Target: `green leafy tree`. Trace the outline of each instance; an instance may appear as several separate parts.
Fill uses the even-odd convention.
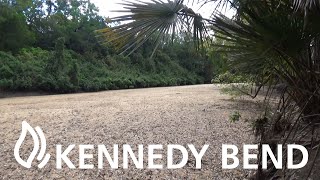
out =
[[[18,12],[11,6],[6,5],[0,2],[0,50],[5,51],[7,51],[18,52],[20,48],[25,47],[32,44],[34,41],[34,35],[33,33],[29,31],[27,24],[25,22],[26,20],[23,14]]]
[[[77,89],[78,91],[79,83],[79,66],[77,62],[75,61],[73,61],[71,69],[69,73],[70,81],[73,85],[76,91]]]
[[[55,43],[55,49],[54,53],[52,57],[49,61],[47,67],[48,71],[54,75],[55,77],[59,77],[62,73],[64,73],[66,65],[65,58],[65,54],[64,50],[65,46],[65,39],[62,37],[61,37],[57,39]]]

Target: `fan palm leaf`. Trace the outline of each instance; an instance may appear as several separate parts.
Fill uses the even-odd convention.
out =
[[[296,11],[299,10],[304,10],[302,11],[308,10],[315,11],[313,10],[320,11],[320,1],[318,0],[293,0],[293,4],[294,8]]]
[[[125,1],[123,2],[124,10],[115,11],[117,12],[126,14],[112,19],[112,22],[121,22],[121,24],[117,26],[99,30],[100,36],[103,36],[106,42],[110,42],[120,49],[122,53],[126,52],[130,54],[138,48],[149,39],[153,38],[153,40],[155,47],[159,46],[161,42],[166,41],[171,37],[172,40],[177,32],[186,31],[192,32],[196,46],[199,47],[206,33],[206,27],[203,19],[201,15],[197,14],[191,9],[187,7],[183,4],[183,0],[177,0],[164,2],[160,0],[153,0],[149,2],[135,1],[137,2]]]
[[[304,18],[304,29],[309,28],[310,28],[309,24],[319,24],[318,21],[319,21],[320,7],[320,1],[318,0],[293,0],[293,6],[296,13],[300,13],[303,14]],[[312,26],[314,25],[310,25]],[[318,27],[319,29],[319,26]]]
[[[212,29],[218,34],[217,37],[228,41],[229,45],[224,47],[229,53],[234,68],[237,68],[244,72],[250,73],[264,77],[272,76],[279,78],[289,86],[289,94],[302,108],[308,99],[308,97],[313,96],[313,101],[320,101],[320,76],[319,72],[320,62],[319,50],[320,45],[319,36],[320,32],[317,24],[309,24],[307,30],[305,27],[305,18],[295,14],[290,1],[271,1],[252,1],[242,4],[242,10],[241,19],[237,20],[231,20],[222,15],[215,16],[212,25]],[[319,109],[309,107],[304,109],[305,114],[319,113]],[[310,103],[312,107],[314,103]]]

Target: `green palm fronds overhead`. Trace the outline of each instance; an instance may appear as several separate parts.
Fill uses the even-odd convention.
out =
[[[293,5],[296,10],[300,9],[301,10],[307,10],[312,11],[317,9],[319,12],[320,8],[320,1],[318,0],[293,0]]]
[[[124,6],[124,10],[118,10],[117,12],[126,14],[111,19],[112,22],[121,22],[121,24],[117,26],[104,29],[98,31],[104,38],[106,42],[110,42],[123,52],[130,54],[143,44],[147,39],[153,38],[154,46],[157,47],[162,42],[167,42],[170,38],[173,39],[177,32],[186,31],[193,35],[194,41],[197,47],[199,47],[206,33],[206,29],[205,22],[201,15],[194,12],[194,11],[183,4],[183,0],[177,0],[165,2],[161,0],[153,0],[149,2],[135,1],[136,2],[124,1],[120,4]]]

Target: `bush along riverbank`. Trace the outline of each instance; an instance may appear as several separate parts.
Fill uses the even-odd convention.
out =
[[[109,56],[103,59],[99,59],[89,60],[71,50],[64,50],[60,52],[58,50],[52,51],[43,50],[39,48],[28,48],[21,50],[18,54],[14,56],[8,53],[0,52],[0,89],[4,91],[43,91],[55,93],[66,93],[75,92],[108,90],[134,88],[158,87],[169,86],[199,84],[204,83],[205,78],[195,72],[191,72],[181,66],[178,62],[172,61],[162,61],[169,56],[157,56],[157,61],[150,59],[142,59],[143,65],[133,62],[132,58],[119,55]],[[58,42],[56,46],[60,46]]]

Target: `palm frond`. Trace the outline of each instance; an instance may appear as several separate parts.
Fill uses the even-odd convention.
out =
[[[293,7],[296,13],[301,13],[304,18],[304,29],[307,29],[310,24],[318,24],[319,19],[320,11],[320,1],[318,0],[293,0]],[[320,28],[319,26],[319,24],[317,28]]]
[[[293,4],[294,8],[296,11],[300,10],[307,11],[311,11],[315,10],[320,11],[320,1],[318,0],[293,0]]]
[[[187,7],[183,4],[183,0],[177,0],[165,2],[161,0],[151,0],[151,2],[146,2],[138,1],[134,2],[128,1],[123,1],[122,6],[123,4],[125,10],[115,11],[121,13],[125,13],[125,15],[113,18],[111,22],[121,22],[121,24],[117,26],[104,29],[98,31],[104,38],[106,42],[110,42],[123,52],[130,54],[138,48],[149,39],[153,40],[155,47],[159,46],[162,41],[167,41],[170,36],[172,40],[178,32],[187,30],[188,31],[193,32],[194,40],[197,47],[199,47],[206,32],[206,26],[200,14],[196,14],[193,10]]]
[[[222,46],[230,52],[230,59],[235,67],[244,72],[265,76],[266,73],[272,74],[273,76],[278,77],[290,87],[294,92],[299,94],[298,98],[310,96],[318,88],[315,84],[319,83],[319,75],[313,72],[319,72],[319,58],[319,29],[311,28],[305,29],[304,20],[304,16],[296,16],[290,3],[279,3],[279,1],[255,1],[255,3],[251,1],[250,4],[244,4],[240,20],[231,20],[222,15],[217,15],[213,20],[212,29],[216,32],[216,36],[230,43],[226,46]],[[304,87],[303,92],[298,92],[301,86]],[[313,79],[311,83],[305,79]]]

